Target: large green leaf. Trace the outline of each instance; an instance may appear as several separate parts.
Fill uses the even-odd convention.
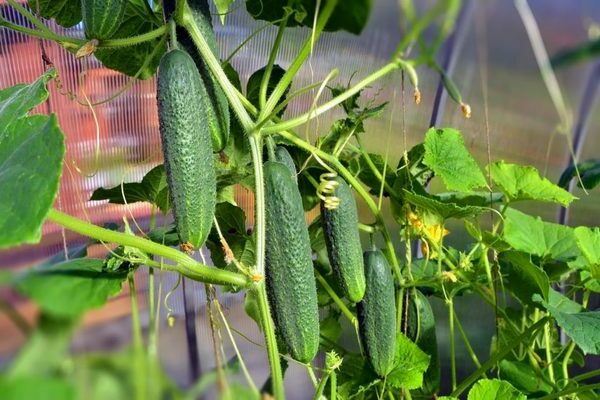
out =
[[[600,311],[566,312],[545,301],[539,296],[535,296],[534,300],[542,303],[561,329],[578,345],[585,354],[589,354],[600,355]]]
[[[558,203],[564,206],[568,206],[576,197],[553,183],[547,179],[540,176],[538,170],[533,167],[510,164],[503,161],[499,161],[489,165],[489,169],[492,179],[500,188],[510,200],[514,201],[521,200],[534,200]]]
[[[594,279],[600,279],[600,228],[591,229],[586,227],[576,227],[574,233],[577,245],[585,258],[589,264],[588,269]]]
[[[438,129],[434,128],[430,128],[426,134],[424,144],[425,149],[424,164],[433,170],[437,176],[441,178],[448,190],[453,190],[461,192],[468,192],[475,188],[486,186],[486,182],[483,174],[475,161],[469,153],[464,144],[463,137],[459,131],[451,128]]]
[[[73,400],[77,399],[75,387],[70,383],[59,378],[55,378],[35,376],[26,376],[21,378],[0,380],[0,391],[3,400],[22,400],[26,399],[47,400],[54,400],[58,399],[65,400]]]
[[[502,270],[506,275],[507,280],[504,285],[524,304],[533,304],[532,296],[539,293],[544,299],[548,299],[548,291],[550,286],[549,279],[545,272],[540,268],[532,263],[529,255],[525,253],[513,251],[501,253],[499,260],[503,266]]]
[[[50,19],[54,18],[57,24],[67,28],[74,26],[82,20],[81,5],[81,0],[28,0],[28,4],[31,9],[39,13],[43,18]]]
[[[396,351],[393,370],[387,375],[386,380],[388,384],[395,388],[410,389],[416,389],[422,386],[424,375],[428,368],[430,357],[424,352],[412,341],[402,333],[398,333],[396,339]]]
[[[407,202],[425,210],[435,213],[445,220],[451,218],[464,218],[474,216],[484,212],[488,209],[482,207],[466,205],[467,206],[460,206],[450,201],[446,202],[432,196],[421,195],[404,190],[403,195]]]
[[[107,189],[103,188],[99,188],[94,191],[90,199],[94,201],[101,200],[109,200],[109,203],[120,204],[128,204],[138,202],[148,202],[155,205],[166,215],[170,208],[169,195],[169,191],[166,180],[166,173],[162,164],[150,170],[143,178],[141,182],[136,182],[126,183]]]
[[[105,66],[130,76],[135,76],[137,73],[139,79],[147,79],[153,76],[158,66],[161,57],[166,50],[166,46],[165,41],[161,38],[157,38],[134,46],[111,48],[98,48],[93,55]],[[116,32],[113,36],[114,39],[121,38],[126,38],[146,33],[159,27],[157,18],[152,17],[146,13],[141,13],[139,5],[132,1],[126,10],[123,22]]]
[[[109,297],[117,294],[121,289],[122,283],[126,276],[125,272],[113,272],[103,271],[104,260],[98,259],[86,259],[76,259],[44,268],[34,268],[28,271],[17,281],[16,286],[20,292],[36,301],[41,309],[55,316],[70,317],[76,317],[90,309],[104,305]]]
[[[505,215],[505,221],[503,235],[503,239],[513,247],[514,249],[545,258],[549,258],[560,261],[568,261],[574,259],[579,253],[575,239],[574,232],[572,228],[557,224],[545,222],[538,217],[533,217],[511,208],[507,208]]]
[[[50,70],[30,85],[17,85],[0,91],[0,249],[24,243],[37,243],[41,236],[41,227],[53,203],[58,190],[59,179],[61,174],[64,151],[64,138],[54,115],[48,116],[41,115],[27,116],[29,111],[46,100],[48,96],[46,85],[48,81],[56,76],[55,70]]]
[[[246,0],[246,9],[254,19],[272,22],[277,24],[287,11],[293,13],[289,19],[287,26],[291,27],[296,26],[301,26],[312,27],[314,19],[315,7],[316,2],[313,0],[293,0],[289,3],[288,0]],[[343,1],[339,1],[325,27],[325,31],[332,31],[345,30],[355,34],[359,34],[366,24],[369,16],[372,3],[372,0],[347,0]]]
[[[474,384],[468,395],[468,400],[525,400],[528,398],[512,386],[509,382],[497,379],[482,379]]]

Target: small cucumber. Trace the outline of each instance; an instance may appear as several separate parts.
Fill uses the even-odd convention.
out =
[[[338,177],[339,185],[334,194],[341,201],[335,209],[326,208],[324,202],[321,202],[321,211],[325,242],[327,248],[329,260],[338,281],[347,299],[355,303],[359,302],[364,297],[365,287],[364,265],[358,227],[358,212],[352,190],[342,178]]]
[[[88,39],[97,39],[101,40],[110,38],[115,34],[122,23],[129,0],[81,0],[83,22],[84,26],[85,34]]]
[[[216,173],[214,168],[211,141],[206,116],[202,104],[196,101],[198,94],[207,95],[193,60],[186,52],[179,50],[170,50],[161,59],[158,75],[157,94],[161,140],[167,176],[177,231],[182,244],[198,249],[205,241],[212,226],[216,202]]]
[[[359,330],[361,341],[368,359],[375,372],[381,376],[386,376],[392,369],[394,365],[396,332],[396,312],[394,283],[389,264],[381,250],[372,250],[364,252],[364,259],[366,282],[365,294],[361,302],[357,304],[357,315],[359,322]]]
[[[276,161],[267,161],[264,165],[266,228],[266,276],[267,292],[272,314],[278,333],[284,340],[290,354],[295,360],[305,363],[310,362],[317,354],[319,343],[319,320],[316,285],[313,269],[311,246],[299,189],[292,179],[288,166]]]
[[[408,337],[415,341],[419,348],[430,356],[430,361],[429,366],[424,376],[423,385],[420,391],[425,395],[431,396],[439,391],[441,377],[440,362],[438,352],[435,318],[428,298],[420,290],[415,290],[414,295],[409,297],[408,328]]]
[[[218,152],[224,149],[228,142],[230,129],[230,116],[228,100],[218,81],[211,72],[199,53],[193,41],[185,29],[180,27],[177,31],[178,40],[182,48],[191,55],[201,75],[208,96],[198,94],[198,99],[202,102],[206,115],[206,121],[210,130],[213,149],[214,152]],[[203,37],[208,43],[215,57],[219,58],[219,50],[212,24],[208,2],[207,0],[188,0],[188,5],[192,13],[195,22],[201,32]]]

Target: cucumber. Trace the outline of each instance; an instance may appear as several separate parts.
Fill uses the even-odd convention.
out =
[[[267,161],[264,165],[266,228],[266,276],[267,292],[273,318],[278,333],[283,339],[292,358],[303,363],[308,363],[316,356],[319,344],[319,320],[316,285],[313,269],[310,242],[299,189],[292,179],[288,166],[276,161]]]
[[[435,319],[429,300],[421,291],[415,290],[414,296],[409,296],[408,329],[408,337],[412,339],[419,347],[419,348],[430,356],[430,361],[429,366],[424,375],[423,383],[420,392],[425,395],[430,396],[436,393],[440,387],[441,373],[437,342]]]
[[[363,298],[365,291],[365,281],[363,257],[358,228],[358,215],[355,200],[351,189],[343,179],[338,177],[339,184],[334,195],[341,201],[337,208],[333,209],[326,208],[324,202],[321,202],[321,212],[326,246],[330,263],[338,281],[347,299],[354,303],[358,302]]]
[[[83,21],[86,39],[97,39],[101,40],[111,38],[117,31],[123,21],[124,16],[129,0],[82,0],[81,3]]]
[[[275,149],[275,155],[276,161],[280,162],[287,166],[290,172],[295,183],[297,183],[297,172],[295,164],[291,156],[286,148],[282,146],[277,146]]]
[[[179,27],[177,30],[177,36],[180,46],[192,57],[201,76],[208,95],[204,96],[198,95],[198,99],[203,103],[203,108],[206,113],[206,120],[210,129],[213,151],[218,152],[224,149],[228,142],[230,129],[230,114],[228,100],[218,81],[210,71],[207,65],[203,60],[190,36],[184,28]],[[188,4],[193,16],[194,20],[202,34],[204,38],[208,43],[214,55],[219,59],[219,50],[212,24],[210,12],[207,0],[188,0]]]
[[[182,244],[198,249],[205,241],[211,229],[216,205],[216,173],[214,168],[210,135],[208,128],[207,119],[202,103],[196,101],[198,96],[207,96],[199,74],[191,57],[182,50],[170,50],[161,59],[158,75],[157,94],[161,140],[167,176],[167,182],[169,187],[177,232]]]
[[[364,259],[366,282],[365,294],[361,302],[357,304],[357,315],[359,322],[359,330],[361,341],[367,357],[375,372],[382,377],[387,375],[392,369],[394,365],[396,330],[396,312],[394,284],[389,265],[383,253],[377,249],[364,252]]]

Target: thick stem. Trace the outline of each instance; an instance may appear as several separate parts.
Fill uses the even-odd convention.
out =
[[[451,374],[451,384],[452,390],[456,389],[457,380],[456,369],[456,361],[455,340],[455,336],[454,323],[455,319],[454,314],[454,308],[453,299],[451,298],[446,301],[447,303],[449,315],[449,326],[450,348]]]
[[[554,393],[538,398],[538,400],[549,400],[559,398],[570,394],[579,393],[587,391],[592,391],[600,389],[600,383],[596,383],[598,384],[593,384],[580,386],[576,387],[572,387],[559,392]]]
[[[126,38],[104,40],[99,42],[98,47],[103,48],[109,48],[128,47],[137,45],[163,36],[167,33],[168,29],[168,23],[167,25],[163,25],[153,30],[139,35]]]
[[[99,227],[63,213],[55,209],[51,209],[48,215],[48,219],[70,230],[104,242],[116,243],[122,245],[135,247],[144,252],[167,258],[178,263],[175,265],[161,264],[162,269],[178,272],[191,279],[208,283],[244,287],[248,285],[249,281],[244,275],[229,271],[212,268],[197,262],[189,256],[175,249],[136,236],[114,231]]]
[[[316,25],[313,30],[312,34],[305,42],[299,53],[273,91],[260,113],[259,120],[266,118],[276,106],[304,62],[311,52],[314,43],[319,37],[337,4],[338,0],[326,0],[326,3],[322,10],[320,10]]]
[[[142,400],[146,398],[145,388],[146,388],[146,375],[142,333],[142,329],[140,319],[140,313],[137,301],[137,294],[134,277],[134,272],[130,272],[128,276],[129,293],[131,306],[132,329],[133,341],[133,348],[135,364],[134,365],[134,378],[135,398],[138,400]]]
[[[261,109],[265,106],[267,94],[268,85],[274,64],[279,49],[283,38],[283,34],[287,25],[287,21],[289,17],[289,13],[286,12],[286,14],[280,23],[278,29],[277,35],[269,56],[269,57],[262,79],[260,87],[259,96],[259,104]]]
[[[346,91],[320,106],[297,117],[267,126],[262,129],[265,134],[273,133],[277,133],[283,130],[289,130],[304,124],[322,114],[332,109],[340,104],[374,82],[380,79],[391,72],[400,68],[401,64],[397,62],[391,62],[368,76]],[[263,112],[261,111],[259,126],[268,122],[263,119]]]

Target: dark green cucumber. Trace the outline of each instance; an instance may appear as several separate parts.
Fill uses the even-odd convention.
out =
[[[364,259],[366,282],[365,294],[361,302],[357,304],[357,315],[359,322],[359,330],[362,344],[367,357],[375,372],[381,376],[386,376],[392,369],[394,364],[396,331],[396,311],[394,285],[393,279],[389,265],[383,253],[378,250],[364,252]]]
[[[364,264],[358,228],[358,215],[355,200],[351,189],[343,179],[338,177],[339,186],[334,194],[341,200],[339,206],[332,210],[325,207],[321,201],[321,212],[326,246],[330,263],[340,285],[347,299],[355,303],[363,298],[365,290]]]
[[[295,164],[291,156],[285,147],[281,146],[277,146],[275,149],[275,155],[276,161],[283,163],[287,166],[292,176],[293,180],[297,183],[297,172]]]
[[[430,396],[436,393],[440,387],[441,373],[437,342],[435,318],[428,298],[420,290],[415,290],[415,293],[409,297],[408,328],[408,337],[415,341],[419,348],[430,356],[430,361],[429,366],[424,376],[423,385],[420,391],[424,394]]]
[[[212,226],[216,202],[216,175],[213,162],[212,149],[206,114],[201,103],[196,101],[199,95],[207,96],[199,74],[190,56],[182,50],[171,50],[162,57],[159,68],[157,95],[161,138],[168,184],[170,192],[177,231],[182,244],[189,244],[196,250],[205,242]]]
[[[203,108],[206,113],[206,119],[210,130],[212,143],[214,152],[218,152],[224,149],[228,141],[230,129],[230,118],[229,105],[225,94],[218,81],[211,72],[199,53],[194,43],[186,30],[180,27],[177,31],[177,37],[181,47],[191,55],[198,69],[207,92],[209,96],[198,96],[198,100],[203,103]],[[195,22],[201,32],[203,37],[208,43],[214,55],[219,59],[219,50],[213,28],[208,4],[208,0],[188,0],[188,4],[193,16]]]
[[[117,31],[123,21],[124,16],[129,0],[81,0],[82,14],[85,34],[88,39],[97,39],[101,40],[111,38]]]
[[[273,317],[278,333],[284,340],[290,354],[295,360],[305,363],[310,362],[317,353],[319,344],[319,319],[316,286],[313,269],[311,247],[299,189],[292,179],[288,167],[282,163],[274,161],[267,161],[264,166],[266,233],[266,277],[267,291]]]

